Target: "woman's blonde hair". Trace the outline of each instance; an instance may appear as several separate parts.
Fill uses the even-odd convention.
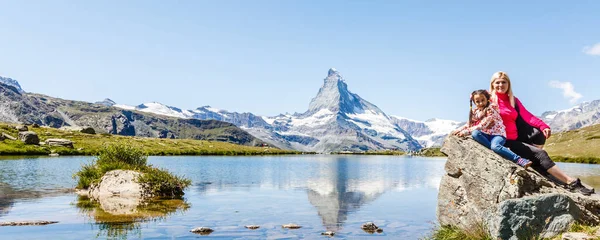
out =
[[[514,96],[512,90],[512,85],[509,77],[505,72],[499,71],[492,75],[490,83],[490,90],[492,97],[492,101],[497,102],[496,92],[493,86],[495,80],[499,78],[504,80],[507,81],[508,85],[508,89],[506,93],[509,97],[511,106],[514,108],[515,107],[515,103]]]

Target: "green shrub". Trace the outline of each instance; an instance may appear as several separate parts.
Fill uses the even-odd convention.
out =
[[[138,178],[140,183],[147,184],[153,194],[153,195],[170,197],[179,196],[183,195],[183,190],[191,184],[191,180],[187,179],[174,175],[170,173],[166,170],[148,166],[144,172],[144,174]]]
[[[470,229],[461,229],[457,227],[451,226],[442,226],[438,227],[433,231],[432,236],[428,239],[437,240],[492,240],[492,238],[489,234],[485,229],[482,224],[478,224]]]
[[[102,177],[103,173],[101,173],[94,163],[90,164],[86,164],[82,166],[82,169],[74,174],[74,178],[78,178],[78,181],[77,188],[83,189],[87,189],[88,188]]]
[[[97,157],[92,163],[83,165],[81,170],[75,173],[73,177],[78,179],[77,188],[86,189],[94,184],[99,182],[102,177],[107,172],[118,169],[123,170],[134,170],[142,173],[138,180],[142,184],[149,188],[150,193],[155,196],[170,197],[183,195],[183,190],[191,184],[191,180],[176,176],[163,169],[156,168],[150,165],[146,165],[147,157],[142,151],[129,145],[126,146],[117,144],[113,144],[104,147],[99,153]]]
[[[100,165],[113,162],[118,162],[128,164],[134,167],[142,167],[146,166],[147,159],[147,155],[141,150],[130,145],[112,144],[101,149],[97,158],[97,161]]]

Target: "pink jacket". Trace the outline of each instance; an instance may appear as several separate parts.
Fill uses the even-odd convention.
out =
[[[519,113],[510,105],[509,95],[496,92],[497,102],[504,125],[506,128],[507,140],[516,140],[518,137],[516,122],[517,117]],[[543,131],[545,129],[550,127],[540,119],[536,117],[528,111],[515,96],[515,104],[518,104],[520,114],[524,121],[528,123],[532,126],[537,128]]]

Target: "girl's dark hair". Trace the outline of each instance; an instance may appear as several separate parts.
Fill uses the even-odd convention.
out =
[[[476,90],[471,93],[469,102],[470,102],[469,116],[468,121],[468,126],[471,126],[472,122],[473,115],[472,106],[474,102],[474,96],[477,95],[481,94],[485,96],[488,101],[485,107],[486,109],[490,104],[490,102],[489,101],[491,97],[490,93],[486,90],[482,89],[478,90]]]

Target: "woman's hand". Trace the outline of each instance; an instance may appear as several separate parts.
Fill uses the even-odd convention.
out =
[[[547,140],[551,135],[551,129],[549,128],[547,128],[542,131],[542,132],[544,135]]]

